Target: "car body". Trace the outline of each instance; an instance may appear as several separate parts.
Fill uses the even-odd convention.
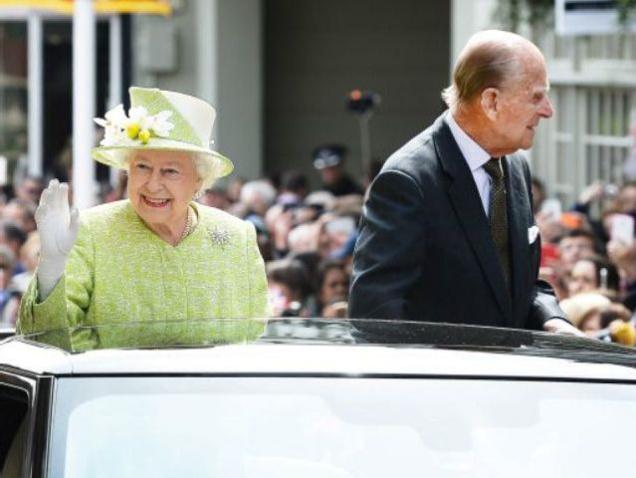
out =
[[[34,341],[33,336],[7,339],[0,346],[0,462],[4,461],[4,476],[55,477],[221,476],[242,477],[422,477],[633,476],[631,430],[636,424],[636,351],[587,339],[561,337],[544,333],[493,328],[407,322],[287,319],[271,321],[265,334],[256,341],[212,346],[185,344],[168,348],[116,349],[71,353]]]
[[[11,327],[0,327],[0,340],[13,336],[15,333],[15,329]]]

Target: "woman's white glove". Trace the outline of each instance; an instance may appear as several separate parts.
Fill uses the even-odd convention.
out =
[[[76,239],[79,226],[79,213],[77,209],[69,207],[68,193],[69,189],[67,183],[61,183],[53,178],[42,194],[39,205],[35,213],[35,219],[41,243],[40,257],[37,272],[39,295],[40,300],[46,299],[62,276],[66,263],[67,257]]]

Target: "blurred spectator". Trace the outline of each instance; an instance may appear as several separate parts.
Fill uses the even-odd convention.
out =
[[[12,276],[12,272],[15,266],[15,253],[5,245],[0,245],[0,314],[11,298],[11,294],[8,287]],[[5,322],[1,325],[13,325]],[[2,321],[1,317],[0,321]]]
[[[281,184],[277,202],[284,205],[291,204],[300,204],[304,199],[308,192],[308,185],[307,178],[302,174],[296,171],[285,171],[281,177]]]
[[[531,180],[532,197],[533,207],[533,211],[536,213],[541,210],[541,206],[546,198],[546,190],[543,182],[539,179],[534,176]]]
[[[241,189],[246,182],[245,178],[239,176],[235,177],[232,177],[229,182],[227,189],[227,196],[229,200],[232,204],[239,202],[240,200]]]
[[[203,194],[197,201],[202,204],[220,209],[226,211],[230,208],[231,202],[228,196],[226,189],[215,184],[212,188],[206,190]]]
[[[630,320],[631,313],[621,304],[612,302],[606,297],[601,294],[593,292],[586,292],[561,301],[560,305],[565,312],[572,323],[589,336],[594,337],[611,336],[611,340],[623,343],[620,337],[616,339],[616,331],[619,327],[617,323],[628,324]],[[634,345],[633,342],[625,345]],[[629,324],[632,329],[634,324]]]
[[[572,268],[571,276],[568,280],[568,288],[570,296],[586,292],[597,291],[611,298],[617,298],[620,290],[620,278],[617,268],[611,263],[600,256],[594,255],[579,259]]]
[[[20,300],[26,291],[30,281],[36,269],[38,263],[40,248],[39,234],[35,231],[30,234],[20,251],[20,260],[25,268],[24,272],[14,275],[10,280],[7,287],[7,301],[1,312],[0,322],[13,327],[18,319]]]
[[[606,297],[600,294],[591,292],[586,292],[564,300],[559,304],[572,324],[587,334],[591,336],[603,328],[602,323],[602,314],[609,308],[611,301]]]
[[[604,197],[605,189],[603,182],[599,181],[595,181],[581,191],[573,208],[574,210],[589,216],[591,205],[597,201]]]
[[[316,278],[318,274],[318,269],[321,262],[321,258],[318,253],[314,249],[314,251],[298,253],[290,253],[287,258],[291,260],[296,260],[303,264],[311,285],[316,282]]]
[[[601,226],[598,233],[599,238],[604,242],[606,242],[610,240],[613,218],[618,214],[623,214],[614,203],[602,211],[600,222]]]
[[[567,228],[560,222],[560,217],[557,219],[550,214],[548,214],[543,211],[540,211],[534,215],[536,224],[539,228],[543,244],[556,244],[567,232]]]
[[[275,189],[269,181],[261,179],[247,182],[243,185],[240,191],[239,207],[233,210],[236,216],[247,218],[253,214],[263,219],[269,207],[273,205],[276,199],[277,193]]]
[[[636,243],[630,245],[622,243],[618,241],[610,241],[607,246],[608,254],[613,263],[618,267],[623,280],[625,293],[623,303],[632,311],[636,311]]]
[[[9,248],[13,254],[14,259],[19,257],[20,250],[27,238],[25,233],[15,222],[7,220],[2,220],[0,223],[0,245],[3,245]],[[13,272],[15,274],[25,271],[24,266],[19,261],[15,261]]]
[[[299,254],[316,251],[318,250],[320,233],[320,224],[301,224],[291,230],[288,235],[288,250],[292,253]]]
[[[319,241],[319,252],[325,258],[332,258],[341,257],[346,245],[351,237],[356,233],[356,222],[352,217],[344,216],[331,215],[323,217],[323,223],[321,229],[321,235]]]
[[[616,201],[617,208],[623,213],[630,214],[636,214],[636,182],[631,182],[624,184],[620,189]]]
[[[337,200],[335,196],[331,192],[324,190],[315,191],[306,196],[304,203],[306,205],[314,208],[321,211],[329,211],[333,210],[336,204]]]
[[[591,255],[595,253],[595,246],[596,240],[594,234],[588,231],[581,229],[575,229],[566,233],[559,241],[559,250],[561,263],[566,270],[570,271],[576,262],[580,259]]]
[[[7,203],[2,210],[2,218],[12,221],[20,227],[24,233],[28,234],[36,230],[35,213],[36,205],[28,201],[16,198]]]
[[[44,188],[43,180],[39,177],[35,176],[27,175],[14,186],[14,193],[16,198],[29,203],[36,205],[38,204],[40,196]]]
[[[318,269],[316,289],[317,291],[315,306],[313,316],[332,318],[345,317],[347,310],[347,304],[349,284],[349,276],[346,265],[340,261],[332,260],[328,260],[321,263]]]
[[[347,152],[346,146],[337,144],[323,145],[315,149],[312,156],[314,168],[320,172],[322,183],[322,189],[328,191],[337,197],[352,194],[363,195],[363,189],[349,175],[344,172],[343,165]]]
[[[28,235],[26,242],[23,245],[20,250],[19,259],[24,267],[24,272],[14,275],[11,281],[18,289],[25,289],[34,273],[38,264],[40,249],[40,239],[36,230]]]
[[[271,314],[275,317],[290,316],[307,316],[308,312],[306,308],[306,304],[312,292],[310,281],[307,271],[303,263],[296,259],[280,259],[267,264],[268,292],[269,305]]]

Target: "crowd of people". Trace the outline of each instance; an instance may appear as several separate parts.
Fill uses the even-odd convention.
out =
[[[313,152],[313,163],[321,182],[320,187],[312,191],[310,187],[310,178],[296,171],[286,171],[278,177],[246,181],[235,179],[225,188],[217,187],[207,191],[199,200],[204,204],[223,209],[254,224],[261,253],[266,262],[270,311],[273,316],[330,317],[346,317],[353,248],[357,235],[357,227],[363,203],[364,184],[359,184],[346,173],[343,165],[347,150],[339,145],[324,145]]]
[[[13,187],[7,186],[2,193],[0,204],[0,327],[14,327],[19,313],[20,298],[26,290],[38,264],[40,248],[39,236],[36,229],[35,212],[41,194],[43,190],[43,183],[40,178],[28,176],[16,182]]]
[[[206,191],[197,199],[200,203],[218,208],[252,223],[256,230],[259,249],[266,262],[269,287],[270,313],[275,316],[305,316],[344,317],[346,313],[351,261],[358,220],[362,205],[364,187],[346,174],[342,164],[347,150],[340,145],[327,145],[314,151],[314,163],[323,181],[320,190],[310,191],[309,178],[297,172],[288,171],[278,177],[248,181],[235,177],[224,186],[216,185]],[[5,189],[0,214],[0,326],[13,327],[18,317],[20,298],[24,294],[37,267],[40,247],[35,218],[35,212],[45,184],[41,178],[28,176]],[[120,175],[118,185],[102,194],[99,202],[110,202],[125,198],[127,175]]]
[[[198,199],[201,203],[221,209],[252,223],[256,229],[259,248],[266,262],[270,311],[273,316],[346,317],[352,257],[363,200],[364,184],[359,184],[344,173],[343,162],[346,150],[335,144],[318,149],[314,154],[314,163],[322,184],[318,189],[310,190],[310,178],[298,172],[288,170],[279,176],[248,181],[235,177],[224,186],[214,185]],[[636,219],[636,182],[628,182],[619,187],[594,182],[581,193],[576,203],[560,212],[554,209],[554,199],[546,199],[546,191],[541,181],[534,179],[533,184],[534,210],[542,241],[541,277],[552,285],[569,320],[588,335],[633,344],[636,339],[626,327],[636,322],[636,240],[628,242],[618,236],[613,221],[625,215]],[[13,327],[17,318],[20,300],[38,264],[39,242],[34,216],[44,181],[35,177],[26,177],[5,192],[5,199],[0,212],[0,324]],[[126,187],[117,187],[101,199],[106,202],[119,199]]]
[[[541,232],[542,244],[541,276],[551,283],[559,298],[561,306],[573,324],[589,335],[599,337],[611,337],[632,345],[635,339],[633,331],[636,306],[636,243],[633,224],[636,217],[636,182],[627,182],[620,186],[595,182],[584,189],[575,203],[562,212],[553,199],[546,199],[546,192],[541,182],[535,179],[533,183],[535,219]]]
[[[235,177],[224,186],[214,185],[198,199],[201,203],[221,209],[252,223],[256,229],[259,248],[266,262],[270,311],[273,316],[346,317],[353,248],[357,235],[365,184],[359,184],[344,173],[343,162],[347,150],[335,144],[315,150],[313,161],[322,183],[318,190],[309,190],[310,178],[298,172],[288,170],[279,176],[248,181]],[[542,182],[535,178],[533,185],[535,219],[541,233],[542,244],[541,277],[552,285],[570,321],[589,336],[606,337],[633,344],[636,339],[628,327],[636,322],[636,239],[630,242],[617,235],[614,221],[627,216],[636,219],[636,182],[628,182],[619,187],[596,182],[587,187],[570,208],[554,209],[555,199],[546,199],[546,192]],[[13,327],[17,318],[20,300],[38,264],[39,242],[34,216],[43,185],[41,178],[25,177],[5,192],[5,199],[0,210],[0,324]],[[103,202],[119,199],[126,187],[118,187],[103,197]]]

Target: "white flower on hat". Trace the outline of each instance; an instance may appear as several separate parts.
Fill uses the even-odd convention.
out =
[[[100,118],[95,118],[94,121],[100,126],[105,127],[105,133],[104,138],[99,144],[103,146],[112,146],[121,142],[125,138],[123,129],[120,125],[124,124],[128,120],[122,105],[121,104],[106,113],[104,119]]]
[[[168,137],[171,131],[175,126],[167,120],[172,116],[172,111],[164,110],[159,113],[153,117],[154,121],[151,127],[153,131],[157,136],[162,137]]]
[[[127,145],[132,142],[133,146],[138,141],[146,145],[152,136],[163,137],[168,137],[174,125],[168,121],[173,112],[166,110],[160,112],[155,115],[149,115],[147,110],[142,106],[132,107],[129,111],[129,116],[126,116],[123,106],[120,104],[106,113],[104,119],[100,118],[94,119],[97,124],[105,128],[105,133],[104,138],[100,143],[101,146]]]

